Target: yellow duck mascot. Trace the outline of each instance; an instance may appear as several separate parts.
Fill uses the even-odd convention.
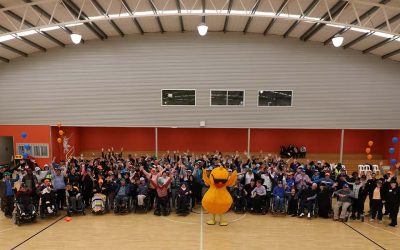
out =
[[[230,177],[228,172],[224,167],[220,166],[213,169],[209,177],[203,169],[203,179],[205,184],[209,186],[208,190],[205,194],[202,200],[202,205],[208,212],[212,214],[212,219],[206,222],[209,225],[216,225],[215,215],[219,215],[220,219],[220,226],[227,226],[228,224],[223,218],[223,214],[227,212],[231,206],[232,202],[232,197],[225,187],[235,185],[237,178],[237,174],[236,170],[232,173]]]

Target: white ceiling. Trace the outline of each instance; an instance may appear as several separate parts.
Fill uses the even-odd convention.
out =
[[[27,22],[36,27],[55,27],[54,31],[50,29],[43,34],[36,33],[19,38],[0,42],[0,58],[6,61],[22,56],[38,52],[43,53],[35,44],[47,50],[56,47],[72,44],[70,37],[70,32],[81,34],[85,42],[99,38],[104,35],[108,37],[124,35],[142,33],[163,32],[196,32],[197,26],[202,20],[201,13],[181,15],[177,14],[178,2],[182,10],[194,10],[201,11],[205,2],[205,10],[219,10],[220,14],[204,15],[205,21],[209,27],[209,32],[231,32],[258,33],[262,35],[277,35],[282,36],[297,20],[281,18],[285,15],[302,15],[311,3],[316,2],[315,7],[305,16],[328,22],[340,23],[347,27],[370,9],[370,14],[361,19],[361,24],[356,22],[355,25],[369,30],[374,29],[391,34],[399,35],[400,25],[400,1],[396,0],[367,0],[355,1],[323,0],[231,0],[231,11],[228,17],[230,0],[97,0],[98,4],[107,12],[103,15],[100,9],[95,7],[96,0],[0,0],[3,10],[0,7],[0,41],[4,35],[33,28]],[[342,29],[304,19],[299,19],[298,23],[290,33],[289,37],[300,38],[311,28],[321,26],[307,41],[323,43],[327,40],[326,46],[332,46],[329,39]],[[71,1],[86,17],[100,16],[104,19],[70,27],[66,30],[54,26],[56,21],[51,22],[41,10],[50,15],[54,12],[54,18],[61,23],[79,22],[71,11],[66,6],[71,6]],[[384,58],[400,61],[400,38],[388,42],[368,52]],[[372,34],[345,48],[363,51],[387,39],[383,37]],[[128,12],[124,5],[127,4],[132,13],[147,12],[152,14],[153,10],[152,5],[156,8],[157,15],[119,18],[113,19],[109,15],[120,15]],[[366,33],[350,29],[342,34],[345,40],[345,45]],[[266,16],[257,16],[261,13],[277,13],[282,6],[280,19]],[[176,11],[175,15],[158,15],[163,11]],[[333,19],[322,19],[328,10]],[[337,14],[337,19],[334,18],[334,8],[341,5]],[[387,23],[391,24],[376,28],[380,23]],[[250,14],[253,9],[254,17],[249,14],[244,15],[243,10]],[[26,22],[22,23],[17,17],[24,18]],[[268,34],[263,34],[269,26]],[[36,11],[30,7],[35,5]],[[36,5],[28,4],[35,1]],[[378,3],[385,3],[380,5],[373,5]]]

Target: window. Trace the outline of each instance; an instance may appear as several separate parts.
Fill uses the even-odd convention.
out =
[[[292,106],[292,99],[293,91],[285,91],[287,90],[281,91],[270,91],[260,90],[258,93],[258,106]]]
[[[22,155],[23,153],[27,153],[32,156],[36,158],[48,158],[49,156],[49,151],[48,149],[49,145],[47,144],[28,144],[31,146],[29,150],[27,150],[24,148],[24,144],[22,144],[18,143],[17,145],[16,143],[17,150],[17,154]]]
[[[211,90],[211,98],[210,96],[211,102],[211,106],[244,106],[244,91],[242,90]]]
[[[162,106],[195,106],[196,104],[196,90],[162,90]]]

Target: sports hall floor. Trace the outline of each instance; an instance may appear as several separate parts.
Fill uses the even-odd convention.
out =
[[[79,215],[74,216],[70,222],[65,222],[63,214],[56,218],[38,219],[38,223],[16,226],[2,215],[0,219],[0,249],[147,249],[178,249],[191,250],[206,249],[210,250],[237,249],[377,249],[400,249],[400,228],[389,228],[387,216],[383,224],[354,221],[346,223],[334,222],[330,219],[315,219],[311,220],[282,216],[242,214],[228,213],[226,217],[230,223],[227,227],[205,225],[208,215],[200,208],[196,208],[193,213],[186,217],[180,217],[173,213],[167,217],[157,217],[150,212],[146,214],[136,214],[116,215],[112,213],[96,216],[89,213],[85,216]]]

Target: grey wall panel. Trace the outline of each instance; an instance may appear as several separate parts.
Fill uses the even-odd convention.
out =
[[[19,58],[10,63],[0,65],[0,124],[56,124],[59,120],[65,125],[94,126],[165,126],[198,127],[200,120],[205,120],[208,127],[325,128],[400,128],[400,64],[391,61],[353,51],[333,48],[310,42],[304,43],[294,39],[284,39],[280,37],[254,35],[210,33],[204,38],[194,33],[169,33],[163,34],[151,34],[114,38],[104,41],[90,41],[83,45],[50,50],[46,53],[33,54],[28,58]],[[160,107],[160,92],[162,88],[175,89],[197,89],[197,107]],[[210,89],[246,89],[245,107],[210,107]],[[257,93],[258,89],[273,90],[294,90],[293,107],[257,107]]]

